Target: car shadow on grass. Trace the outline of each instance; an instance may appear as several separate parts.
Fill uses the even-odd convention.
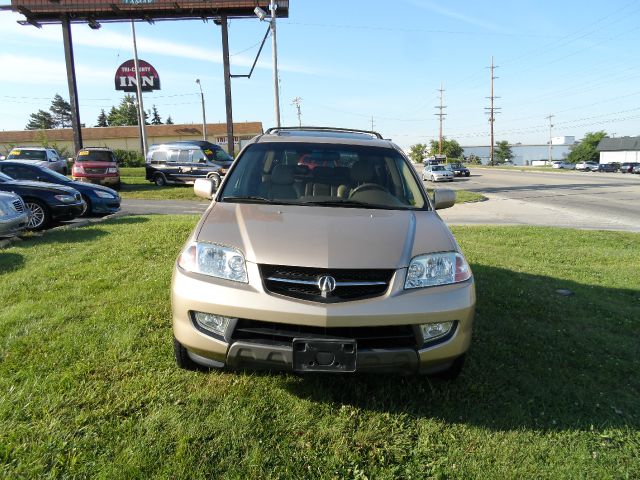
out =
[[[24,259],[23,256],[17,253],[8,252],[4,252],[0,250],[0,275],[16,270],[22,267],[24,263]]]
[[[363,409],[407,414],[417,418],[428,417],[451,423],[460,423],[498,430],[510,430],[524,428],[542,430],[588,429],[611,426],[640,429],[640,404],[637,399],[640,393],[640,344],[637,340],[640,329],[640,291],[612,289],[564,281],[554,278],[530,275],[482,265],[473,265],[478,295],[474,334],[466,365],[459,379],[449,382],[415,376],[401,377],[390,375],[320,376],[289,377],[285,387],[297,396],[321,403],[349,404]],[[568,297],[557,293],[560,288],[572,292]]]

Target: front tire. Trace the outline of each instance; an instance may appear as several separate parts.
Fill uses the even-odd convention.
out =
[[[159,187],[163,187],[167,185],[167,181],[165,176],[161,173],[156,173],[153,178],[155,184]]]
[[[441,380],[450,381],[455,380],[460,374],[463,368],[465,362],[466,354],[464,354],[454,360],[452,364],[448,369],[433,375],[433,377]]]
[[[80,215],[82,217],[87,217],[91,215],[92,213],[92,205],[90,200],[87,196],[83,195],[82,194],[82,198],[85,204],[84,208]]]
[[[214,186],[214,191],[217,191],[222,181],[220,176],[218,175],[220,174],[213,173],[215,174],[210,174],[207,178],[213,182]]]
[[[194,371],[202,370],[205,367],[202,367],[198,364],[193,361],[189,356],[186,348],[179,342],[173,337],[174,352],[174,356],[178,367],[185,370]]]
[[[47,228],[51,222],[51,215],[47,206],[38,200],[25,200],[25,205],[29,212],[29,216],[27,226],[27,230],[41,230]]]
[[[432,175],[430,179],[431,182],[435,183],[435,181],[436,181],[434,176]]]

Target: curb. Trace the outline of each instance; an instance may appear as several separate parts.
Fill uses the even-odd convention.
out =
[[[123,216],[120,211],[106,216],[80,220],[80,221],[65,225],[61,225],[41,232],[27,232],[27,234],[22,234],[0,240],[0,249],[4,249],[10,247],[12,244],[24,241],[30,239],[43,237],[51,232],[71,230],[103,222],[118,216]]]

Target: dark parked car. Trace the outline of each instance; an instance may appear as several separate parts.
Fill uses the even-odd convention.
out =
[[[197,178],[210,178],[214,183],[216,188],[220,185],[222,178],[226,173],[233,162],[232,158],[219,146],[210,142],[202,141],[181,141],[154,145],[149,148],[146,159],[146,179],[161,187],[169,183],[184,184],[193,184]]]
[[[634,169],[636,166],[640,166],[640,163],[636,162],[625,162],[620,165],[620,172],[623,173],[633,173]]]
[[[27,228],[33,230],[39,230],[48,227],[53,221],[62,220],[70,220],[79,216],[85,208],[85,204],[80,193],[73,188],[67,186],[41,182],[25,181],[18,181],[0,172],[0,191],[12,192],[20,196],[29,212],[29,217]]]
[[[70,180],[69,178],[56,172],[25,161],[21,162],[4,161],[0,163],[0,172],[1,172],[16,180],[25,180],[41,182],[45,182],[67,186],[77,190],[81,194],[86,208],[81,213],[82,215],[103,214],[107,214],[114,213],[120,210],[120,195],[114,190],[104,186]]]
[[[632,173],[636,174],[640,174],[640,164],[639,164],[634,167],[633,166],[633,170]]]
[[[470,173],[469,169],[465,167],[462,163],[456,162],[458,163],[450,163],[447,168],[448,168],[453,172],[455,176],[464,176],[469,177]]]
[[[605,164],[600,164],[599,163],[597,172],[608,172],[613,173],[618,171],[618,165],[613,163],[603,163]]]

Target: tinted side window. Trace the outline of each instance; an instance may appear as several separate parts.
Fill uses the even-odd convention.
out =
[[[151,159],[151,163],[157,164],[160,163],[165,163],[167,160],[167,152],[165,151],[154,151],[152,154]]]
[[[18,166],[7,166],[3,168],[3,173],[17,180],[37,180],[38,175],[36,171],[26,167]]]

